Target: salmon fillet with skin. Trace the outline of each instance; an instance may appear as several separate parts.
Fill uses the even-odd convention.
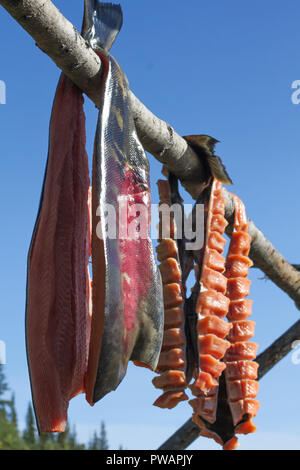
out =
[[[184,297],[184,288],[182,282],[182,272],[179,260],[179,253],[177,244],[175,238],[176,228],[174,218],[168,211],[164,215],[164,206],[168,209],[172,205],[170,184],[167,180],[159,180],[158,185],[160,201],[159,243],[157,247],[157,255],[160,262],[159,267],[162,279],[163,286],[164,308],[164,333],[162,347],[156,371],[160,376],[154,378],[152,382],[155,387],[163,390],[162,395],[155,400],[154,405],[163,408],[173,408],[180,402],[188,399],[184,390],[187,385],[185,372],[187,364],[185,347],[186,345],[186,339],[184,329],[184,313],[183,309]],[[164,238],[164,233],[171,237],[172,238]]]
[[[219,379],[225,368],[223,361],[224,356],[230,344],[226,339],[232,325],[222,318],[226,317],[230,300],[225,296],[227,289],[227,279],[224,275],[226,261],[223,255],[224,247],[226,241],[223,235],[227,222],[224,217],[225,205],[225,200],[222,194],[222,184],[214,179],[210,188],[209,202],[207,206],[206,237],[202,263],[198,263],[197,274],[200,286],[200,292],[196,304],[196,311],[198,315],[197,329],[198,333],[198,343],[199,363],[195,381],[190,387],[191,391],[196,398],[189,401],[194,411],[193,417],[199,417],[212,424],[216,418],[219,389]]]
[[[209,392],[205,376],[200,374],[201,387],[206,389],[204,393],[200,390],[197,394],[194,387],[191,392],[198,397],[190,402],[194,410],[193,421],[201,428],[200,435],[212,438],[222,446],[224,450],[234,450],[238,444],[236,434],[247,434],[256,430],[256,426],[252,422],[252,418],[256,415],[259,408],[259,402],[256,398],[259,387],[257,380],[257,374],[258,364],[252,360],[256,357],[258,344],[250,341],[254,334],[255,322],[248,320],[252,307],[252,300],[244,298],[249,294],[250,282],[247,278],[248,270],[252,263],[248,257],[251,239],[248,233],[247,219],[243,203],[234,195],[236,208],[235,215],[234,228],[226,261],[226,267],[225,276],[228,280],[226,294],[229,304],[227,319],[231,322],[231,326],[225,339],[231,344],[225,353],[223,362],[224,370],[219,370],[219,386]]]
[[[90,252],[89,181],[88,161],[85,149],[85,119],[83,109],[83,98],[81,92],[67,77],[62,74],[59,81],[52,110],[48,159],[39,211],[29,251],[28,265],[26,319],[26,346],[33,401],[39,432],[63,432],[66,426],[68,405],[71,398],[84,391],[84,379],[87,365],[88,347],[90,331],[90,282],[88,265]]]

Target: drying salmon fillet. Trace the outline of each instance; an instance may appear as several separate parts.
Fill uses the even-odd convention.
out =
[[[218,358],[218,353],[222,356],[221,345],[215,348],[218,352],[205,356],[201,366],[218,378],[218,385],[209,391],[209,385],[213,386],[213,382],[209,382],[203,372],[199,373],[198,382],[189,387],[196,398],[190,401],[193,408],[193,420],[201,429],[200,434],[213,439],[223,446],[223,450],[234,450],[238,444],[236,434],[245,434],[256,431],[256,427],[252,421],[259,409],[259,403],[256,399],[259,387],[257,380],[257,374],[258,364],[252,360],[256,357],[258,345],[250,340],[254,336],[255,322],[248,320],[252,309],[252,300],[244,298],[249,294],[251,282],[247,279],[248,271],[253,264],[248,257],[251,239],[248,233],[247,219],[243,203],[234,195],[236,209],[235,213],[234,228],[225,265],[224,277],[228,279],[225,296],[228,301],[227,308],[227,318],[229,327],[227,332],[222,338],[222,325],[216,323],[213,327],[207,319],[209,314],[209,308],[204,309],[206,303],[210,305],[220,305],[216,300],[212,302],[211,294],[206,291],[199,296],[199,312],[207,314],[199,320],[201,333],[205,327],[201,326],[205,319],[210,333],[204,337],[200,338],[204,351],[212,341],[213,328],[219,328],[219,341],[228,341],[228,347],[223,349],[224,353],[222,362],[223,368],[219,368],[212,364],[211,357]],[[222,310],[218,318],[222,318]]]
[[[240,379],[256,379],[257,377],[258,364],[251,360],[238,360],[233,362],[226,361],[226,368],[225,373],[227,381],[232,381]]]
[[[232,321],[245,320],[251,315],[252,311],[252,300],[250,299],[244,299],[242,300],[231,300],[229,306],[227,317],[229,321]]]
[[[213,334],[218,337],[224,339],[228,334],[232,326],[231,324],[221,319],[215,315],[206,315],[202,319],[198,321],[197,328],[199,335],[209,334]]]
[[[231,323],[232,327],[229,333],[228,340],[232,343],[247,341],[254,336],[255,325],[255,321],[245,320],[241,320],[237,321],[234,321]]]
[[[234,227],[226,260],[223,254],[226,241],[223,235],[227,224],[224,216],[225,208],[225,199],[222,193],[222,183],[213,177],[201,189],[197,202],[204,204],[204,246],[199,250],[192,254],[196,283],[192,288],[190,297],[186,298],[184,281],[180,289],[178,266],[173,260],[180,259],[181,267],[181,279],[187,280],[182,274],[186,272],[185,263],[190,267],[188,260],[191,254],[181,250],[184,243],[173,244],[172,238],[162,238],[157,250],[158,258],[160,262],[165,294],[165,335],[158,370],[162,374],[153,380],[154,386],[164,389],[165,393],[154,404],[163,407],[171,407],[181,399],[181,394],[177,397],[168,387],[188,386],[194,398],[188,401],[193,410],[192,420],[200,427],[200,435],[212,438],[222,446],[224,450],[234,450],[238,445],[236,434],[246,434],[257,430],[251,419],[257,414],[259,403],[256,399],[258,391],[257,373],[258,365],[255,361],[258,345],[250,339],[254,337],[255,322],[248,319],[252,311],[252,300],[245,298],[249,295],[251,282],[247,277],[250,268],[253,264],[249,257],[251,238],[248,232],[248,221],[243,203],[234,196],[236,205],[235,210]],[[214,176],[217,164],[211,153],[212,141],[206,136],[188,136],[186,139],[193,149],[203,151],[201,142],[209,142],[207,154],[208,164]],[[160,198],[166,203],[171,200],[167,185],[160,190]],[[177,227],[165,223],[175,234]],[[193,369],[184,375],[188,365],[193,365]],[[181,351],[185,339],[186,357]],[[185,328],[181,329],[181,320],[184,319]],[[171,365],[176,366],[177,370],[171,370]],[[187,367],[180,371],[180,365]]]
[[[208,239],[207,243],[208,247],[215,250],[221,254],[223,253],[225,244],[226,244],[226,239],[219,233],[215,231],[211,231],[208,235]]]
[[[184,330],[184,313],[183,309],[184,297],[184,289],[182,283],[182,272],[179,260],[179,253],[177,244],[174,238],[176,230],[175,221],[171,215],[171,219],[165,216],[163,211],[160,211],[159,236],[159,243],[157,247],[157,255],[160,262],[159,267],[162,279],[163,287],[164,311],[164,333],[161,351],[156,371],[160,376],[154,378],[152,382],[155,387],[163,390],[163,394],[154,402],[154,405],[163,408],[174,408],[179,402],[189,399],[184,391],[187,385],[185,372],[187,365],[185,348],[186,344],[186,340]],[[160,200],[160,207],[165,204],[168,208],[172,205],[170,188],[168,180],[159,180],[158,185]],[[164,238],[164,233],[167,233],[168,238]]]
[[[207,315],[212,314],[216,315],[221,318],[226,316],[229,307],[230,301],[226,296],[219,292],[212,290],[208,290],[200,293],[197,302],[196,309],[196,313],[206,316]]]
[[[76,395],[85,391],[84,380],[87,365],[90,328],[90,283],[88,266],[90,253],[89,178],[88,161],[85,149],[85,119],[83,109],[83,98],[81,92],[67,77],[62,74],[59,81],[53,106],[50,127],[50,141],[47,165],[39,211],[28,256],[27,304],[26,309],[26,347],[34,407],[39,433],[64,432],[66,424],[69,400]]]
[[[227,290],[227,279],[223,274],[225,270],[225,259],[223,255],[224,243],[225,239],[222,236],[227,225],[224,215],[225,207],[225,201],[222,195],[222,185],[217,180],[213,180],[209,187],[203,195],[204,202],[206,197],[206,218],[205,222],[206,230],[206,242],[203,248],[203,261],[198,267],[197,273],[200,290],[196,304],[196,311],[198,315],[197,329],[198,333],[198,352],[199,356],[198,363],[199,368],[195,381],[190,387],[194,394],[196,388],[206,394],[213,388],[218,386],[217,378],[223,368],[221,361],[230,345],[225,339],[227,336],[231,327],[230,323],[221,319],[227,315],[229,300],[225,295]],[[202,368],[201,364],[207,363],[207,357],[213,357],[214,362],[210,361],[210,367]],[[195,401],[191,401],[192,406],[195,408]],[[203,403],[205,397],[201,397],[201,403]]]

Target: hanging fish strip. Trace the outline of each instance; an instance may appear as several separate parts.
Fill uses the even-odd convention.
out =
[[[120,5],[96,4],[99,24],[95,24],[93,9],[89,10],[92,14],[86,17],[86,35],[101,59],[104,69],[102,83],[102,96],[96,133],[93,163],[92,198],[92,248],[93,302],[92,325],[86,385],[87,400],[92,404],[117,387],[125,375],[129,359],[156,369],[163,336],[163,300],[161,279],[149,233],[151,220],[151,206],[149,172],[149,164],[144,150],[137,137],[129,96],[129,85],[126,77],[120,66],[108,52],[122,24]],[[114,208],[118,230],[115,236],[110,236],[106,229],[107,219],[105,213]],[[99,229],[103,238],[99,239],[97,228]]]
[[[157,248],[157,256],[160,263],[159,267],[161,274],[163,286],[164,310],[164,332],[162,350],[156,371],[162,375],[153,378],[153,385],[157,388],[163,390],[163,394],[155,401],[154,405],[163,408],[172,408],[180,402],[189,399],[184,390],[187,385],[186,380],[186,343],[184,331],[184,300],[185,294],[182,282],[182,272],[180,264],[178,248],[175,238],[176,225],[174,218],[169,211],[164,212],[163,207],[169,209],[172,205],[170,187],[168,181],[159,180],[158,185],[160,200],[160,217],[159,238],[160,242]],[[162,238],[164,233],[168,234],[169,238]]]
[[[163,337],[163,300],[161,280],[149,234],[150,222],[150,198],[149,167],[146,155],[137,137],[130,105],[128,80],[116,61],[108,52],[122,26],[122,13],[120,5],[102,4],[95,0],[85,0],[83,35],[101,57],[103,72],[99,85],[101,100],[95,142],[92,175],[92,192],[90,186],[88,160],[85,148],[85,122],[82,93],[63,73],[58,84],[51,117],[48,159],[40,205],[28,256],[26,319],[26,346],[33,401],[39,432],[64,432],[67,420],[67,411],[70,399],[80,393],[85,393],[87,401],[92,405],[119,385],[126,373],[129,360],[146,365],[154,370],[157,365]],[[115,217],[113,221],[123,234],[110,235],[106,230],[106,214],[111,208]],[[89,257],[92,256],[92,286],[89,271]]]
[[[224,216],[225,210],[225,200],[222,194],[222,183],[228,184],[232,183],[220,159],[214,155],[214,146],[217,141],[207,136],[186,136],[186,140],[198,154],[206,168],[207,183],[203,185],[196,204],[204,204],[204,226],[205,232],[203,248],[192,253],[195,264],[196,282],[188,299],[184,295],[183,316],[180,325],[180,339],[186,350],[185,363],[193,364],[193,383],[188,385],[192,376],[186,372],[184,386],[188,386],[195,397],[189,401],[193,409],[193,421],[201,428],[200,435],[212,438],[226,449],[234,449],[238,443],[235,434],[255,432],[256,428],[251,419],[257,414],[259,402],[255,399],[258,391],[257,372],[258,365],[255,361],[258,344],[248,341],[253,337],[255,322],[246,319],[251,315],[252,301],[246,298],[249,294],[250,280],[246,279],[252,263],[248,256],[251,242],[244,205],[237,196],[233,195],[235,202],[235,210],[234,227],[226,260],[223,254],[226,241],[223,235],[227,224]],[[186,279],[180,278],[178,270],[176,280],[178,286],[183,284],[182,291],[186,291]],[[173,280],[173,270],[163,269],[163,278]],[[161,240],[157,248],[158,256],[163,252],[167,240]],[[187,251],[181,254],[181,260],[191,259],[191,252]],[[166,195],[168,181],[159,181],[159,188],[163,188]],[[152,380],[155,385],[161,383],[161,378],[157,377]],[[169,373],[175,375],[171,366],[168,371],[163,373],[167,377]],[[165,328],[168,328],[168,322],[165,308]],[[159,406],[164,395],[153,404]],[[174,400],[173,407],[181,400]],[[163,362],[163,350],[161,357]]]

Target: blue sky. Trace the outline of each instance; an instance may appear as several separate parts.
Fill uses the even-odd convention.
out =
[[[112,51],[127,75],[133,92],[154,113],[171,124],[180,135],[203,133],[211,135],[220,141],[217,148],[235,184],[230,189],[243,199],[249,216],[289,262],[300,263],[298,240],[300,235],[299,200],[300,106],[292,103],[292,81],[300,79],[299,42],[299,26],[300,4],[295,0],[241,2],[237,0],[190,1],[182,3],[176,0],[132,0],[121,2],[124,15],[124,25]],[[1,217],[0,250],[0,340],[5,341],[7,350],[7,363],[5,370],[9,384],[16,394],[16,404],[21,427],[30,397],[24,338],[24,315],[27,253],[37,212],[48,148],[48,128],[52,103],[60,71],[52,61],[36,47],[34,40],[0,7],[0,79],[6,83],[6,105],[0,104],[0,209]],[[191,407],[185,402],[173,410],[161,410],[151,405],[159,394],[151,384],[152,372],[129,365],[127,376],[117,390],[91,408],[82,395],[72,400],[69,410],[70,425],[75,424],[80,441],[87,440],[103,419],[106,424],[111,448],[118,448],[119,444],[128,449],[155,449],[191,416]],[[260,381],[259,397],[261,408],[255,422],[259,428],[255,435],[240,437],[241,449],[300,449],[300,408],[298,403],[300,387],[300,365],[293,364],[291,353]],[[256,321],[256,337],[260,352],[298,319],[298,312],[292,300],[269,281],[264,280],[261,272],[253,269],[251,293],[254,303],[252,319]],[[54,3],[77,28],[81,28],[83,0],[55,0]],[[86,99],[88,153],[91,158],[97,115],[95,106]],[[153,202],[157,202],[156,182],[160,175],[161,166],[149,154]],[[190,449],[219,449],[216,445],[203,437],[191,444]]]

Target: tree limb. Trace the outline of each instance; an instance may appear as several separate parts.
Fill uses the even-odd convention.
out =
[[[300,320],[299,320],[281,336],[275,341],[256,358],[256,362],[259,364],[258,375],[259,380],[273,367],[292,350],[293,341],[300,340]],[[182,426],[166,441],[160,446],[158,450],[185,450],[193,441],[199,437],[199,427],[190,419]]]
[[[49,56],[95,104],[99,104],[99,83],[101,72],[101,62],[99,58],[80,35],[73,25],[63,16],[50,0],[0,0],[0,4],[5,8],[34,39],[39,48]],[[138,135],[144,148],[160,161],[166,165],[168,169],[179,177],[183,185],[193,197],[197,197],[199,185],[203,180],[204,173],[202,163],[193,150],[187,145],[186,141],[173,130],[169,124],[161,120],[150,111],[131,93],[130,97]],[[255,226],[253,222],[249,220],[249,231],[252,237],[252,243],[250,255],[256,266],[263,270],[268,277],[291,297],[300,309],[300,273],[290,265]],[[226,198],[226,218],[230,223],[226,230],[230,236],[234,211],[234,202],[229,193],[224,188],[224,194]]]
[[[101,60],[75,28],[60,12],[50,0],[0,0],[0,3],[32,37],[40,49],[47,54],[64,73],[98,106],[100,101],[100,89],[99,85],[101,73]],[[173,130],[169,124],[159,119],[154,115],[130,92],[130,97],[137,131],[142,144],[146,150],[152,154],[161,162],[167,165],[170,170],[184,180],[199,181],[203,175],[203,166],[195,153],[179,135]],[[189,190],[194,191],[192,183]]]

